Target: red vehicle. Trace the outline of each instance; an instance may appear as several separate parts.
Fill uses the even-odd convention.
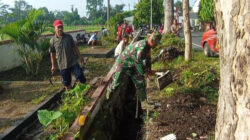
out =
[[[204,54],[207,56],[217,56],[219,53],[220,48],[218,44],[217,43],[217,32],[215,30],[211,29],[211,30],[206,31],[208,32],[203,33],[201,44],[202,47],[204,51]]]

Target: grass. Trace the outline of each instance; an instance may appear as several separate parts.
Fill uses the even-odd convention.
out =
[[[99,31],[101,30],[101,25],[80,25],[76,26],[66,26],[64,27],[64,31],[69,31],[80,30],[85,29],[86,32],[90,32]]]
[[[188,94],[191,93],[198,93],[207,98],[208,102],[212,103],[216,103],[218,98],[219,78],[220,71],[219,64],[219,58],[212,57],[208,57],[204,56],[203,52],[196,51],[192,51],[192,59],[189,63],[185,61],[183,56],[180,56],[176,58],[172,61],[167,62],[167,61],[163,62],[161,61],[157,62],[152,65],[152,69],[156,71],[169,70],[170,70],[173,76],[174,74],[177,78],[173,82],[160,92],[160,96],[171,97],[173,94],[178,93]]]

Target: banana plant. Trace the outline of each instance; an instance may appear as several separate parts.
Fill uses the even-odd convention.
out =
[[[21,20],[8,24],[0,29],[0,34],[2,38],[4,34],[5,35],[6,35],[17,45],[15,45],[17,52],[17,54],[21,57],[23,62],[23,66],[25,69],[27,74],[36,75],[38,74],[40,63],[41,62],[43,57],[47,51],[49,47],[49,40],[44,38],[45,37],[41,37],[42,33],[51,30],[46,22],[41,20],[37,20],[38,17],[44,14],[45,13],[41,10],[35,10],[35,9],[30,11],[27,17],[23,20]]]

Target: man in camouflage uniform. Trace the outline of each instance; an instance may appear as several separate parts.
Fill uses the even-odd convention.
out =
[[[107,98],[109,98],[111,92],[112,93],[120,84],[120,83],[123,79],[123,75],[128,75],[132,80],[135,85],[136,89],[136,93],[141,101],[144,101],[146,98],[146,88],[145,75],[151,75],[155,73],[151,70],[151,54],[150,52],[151,48],[155,48],[155,47],[158,43],[160,39],[160,35],[158,32],[154,32],[147,40],[142,40],[134,43],[125,48],[121,55],[117,58],[116,63],[116,69],[112,80],[107,89]]]

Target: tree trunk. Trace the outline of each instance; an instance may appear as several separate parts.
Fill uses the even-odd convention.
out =
[[[192,40],[190,28],[190,24],[189,11],[189,0],[183,0],[183,13],[184,25],[184,29],[185,45],[185,59],[186,61],[190,61],[191,57],[192,44]]]
[[[250,0],[214,0],[215,4],[215,14],[217,26],[218,34],[218,40],[221,47],[220,52],[220,71],[221,69],[220,84],[219,97],[217,113],[216,128],[215,136],[216,140],[250,140]]]
[[[164,6],[164,28],[163,32],[164,34],[166,33],[170,33],[171,30],[170,29],[173,19],[174,15],[173,6],[173,0],[164,0],[163,4]]]

